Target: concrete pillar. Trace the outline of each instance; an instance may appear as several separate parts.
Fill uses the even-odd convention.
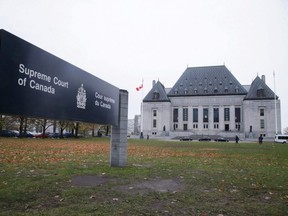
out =
[[[119,119],[118,126],[113,126],[112,129],[112,133],[110,147],[110,166],[113,167],[122,167],[126,166],[127,154],[127,142],[128,120],[128,91],[124,90],[120,90],[119,95],[120,93],[119,102]]]

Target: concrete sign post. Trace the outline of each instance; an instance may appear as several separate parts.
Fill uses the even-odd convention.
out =
[[[118,126],[113,126],[112,129],[112,134],[110,150],[110,165],[113,166],[122,167],[126,165],[127,151],[127,139],[128,117],[128,92],[124,90],[120,90],[119,111],[119,121]]]
[[[127,137],[127,127],[123,126],[123,116],[118,114],[126,111],[121,110],[119,97],[123,94],[118,88],[57,57],[39,48],[4,30],[0,29],[0,113],[6,115],[11,115],[50,119],[57,120],[78,121],[95,123],[111,125],[125,131]],[[114,135],[112,133],[112,140]]]

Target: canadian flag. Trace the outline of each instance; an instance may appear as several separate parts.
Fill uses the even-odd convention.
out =
[[[143,88],[143,83],[138,87],[136,87],[136,90],[139,91]]]

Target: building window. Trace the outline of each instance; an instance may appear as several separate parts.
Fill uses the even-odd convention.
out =
[[[198,128],[198,124],[193,124],[193,129],[197,129]]]
[[[185,132],[186,131],[188,130],[188,125],[187,124],[183,124],[183,128]]]
[[[198,108],[193,108],[193,121],[194,123],[198,123]]]
[[[155,91],[153,93],[153,99],[159,99],[160,95],[159,92]]]
[[[178,129],[178,124],[173,124],[173,129],[176,130]]]
[[[239,108],[235,108],[235,121],[236,123],[240,123],[241,121],[241,109]]]
[[[224,108],[224,121],[230,121],[230,108]]]
[[[235,128],[238,130],[240,130],[240,124],[238,123],[236,123]]]
[[[184,94],[188,94],[188,91],[186,87],[184,90]]]
[[[208,129],[209,128],[209,124],[203,124],[204,129]]]
[[[218,129],[219,128],[219,124],[214,124],[214,129]]]
[[[240,128],[241,116],[241,109],[239,108],[235,108],[235,123],[236,123],[235,127],[239,132]]]
[[[153,110],[153,117],[156,117],[157,115],[157,110]]]
[[[155,119],[153,119],[153,128],[156,128],[157,126],[157,120]]]
[[[265,93],[263,88],[261,87],[257,89],[257,97],[265,97]]]
[[[183,121],[188,121],[188,108],[183,108]]]
[[[219,108],[214,108],[213,110],[214,122],[219,122]]]
[[[208,93],[208,91],[206,87],[204,89],[204,93]]]
[[[262,107],[260,110],[260,116],[264,116],[264,109]]]
[[[173,122],[178,122],[178,108],[174,108],[173,111]]]
[[[209,118],[208,113],[208,108],[203,108],[203,122],[208,122]]]
[[[229,128],[229,124],[225,124],[224,127],[225,125],[225,131],[229,131],[230,129]]]
[[[260,128],[263,129],[265,128],[265,124],[264,119],[261,119],[260,122]]]

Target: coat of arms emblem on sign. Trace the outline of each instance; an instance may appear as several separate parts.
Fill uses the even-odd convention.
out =
[[[77,108],[84,109],[86,108],[86,103],[87,99],[86,95],[86,91],[83,86],[83,85],[82,83],[80,88],[78,88],[78,92],[76,97],[77,101]]]

